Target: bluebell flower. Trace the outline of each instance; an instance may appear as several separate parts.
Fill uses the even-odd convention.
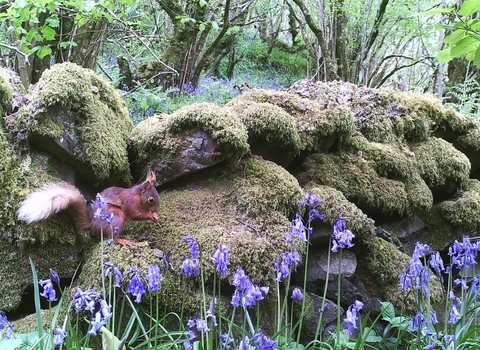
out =
[[[271,350],[275,349],[278,345],[277,341],[272,340],[272,339],[261,332],[258,332],[260,333],[256,333],[252,338],[252,341],[256,344],[259,350]]]
[[[216,296],[211,302],[209,307],[206,312],[206,319],[208,320],[209,318],[212,319],[212,322],[215,327],[217,327],[218,326],[215,314],[214,313],[214,305],[216,305],[218,301]]]
[[[285,252],[279,257],[274,265],[274,270],[277,274],[276,279],[274,279],[278,282],[282,282],[281,281],[289,276],[292,269],[297,266],[297,264],[301,262],[301,257],[297,250],[293,252]]]
[[[427,323],[423,314],[419,311],[418,311],[416,315],[413,317],[409,323],[409,330],[410,332],[414,332],[422,329],[425,327],[427,327]]]
[[[0,340],[4,339],[6,340],[15,339],[15,335],[14,335],[11,323],[9,322],[7,317],[4,311],[0,311]]]
[[[106,262],[105,264],[107,268],[106,267],[105,273],[105,277],[107,277],[111,274],[113,273],[115,281],[114,287],[121,287],[121,284],[122,274],[119,270],[116,265],[110,262]]]
[[[225,333],[221,333],[219,336],[220,340],[220,344],[222,349],[229,350],[231,349],[231,344],[233,343],[234,339],[229,336],[229,334]]]
[[[349,218],[340,217],[335,221],[334,225],[334,229],[332,235],[332,245],[331,252],[337,252],[340,247],[342,249],[354,247],[352,241],[355,236],[350,230],[346,228],[346,220]]]
[[[364,304],[361,302],[357,300],[355,303],[349,306],[346,312],[346,317],[344,320],[346,323],[348,328],[348,332],[351,336],[353,334],[353,330],[358,328],[356,324],[358,319],[358,312],[362,309]]]
[[[186,258],[182,263],[181,267],[183,271],[186,276],[198,276],[200,273],[200,269],[198,259]]]
[[[40,280],[39,283],[44,289],[42,293],[39,294],[44,297],[50,302],[56,301],[57,300],[56,295],[55,288],[54,290],[53,284],[50,278],[44,280]]]
[[[250,345],[250,338],[247,336],[245,336],[240,342],[238,346],[238,350],[256,350],[254,346]]]
[[[243,291],[242,304],[243,306],[250,307],[254,306],[257,302],[262,300],[264,299],[264,295],[267,295],[269,291],[269,287],[260,287],[254,284],[251,284],[249,288],[248,288]]]
[[[309,229],[305,226],[302,218],[300,214],[297,213],[295,217],[292,221],[291,227],[290,228],[288,232],[287,230],[286,237],[286,241],[289,242],[293,242],[293,239],[296,237],[302,241],[304,242],[308,242],[307,233],[310,233]]]
[[[196,239],[195,239],[191,237],[185,237],[183,240],[184,242],[189,244],[190,251],[193,259],[198,259],[199,257],[199,245]]]
[[[464,268],[462,267],[468,268],[476,264],[476,258],[478,254],[479,246],[478,242],[472,244],[470,240],[467,236],[464,235],[462,243],[461,243],[456,240],[454,242],[449,248],[448,256],[451,256],[452,263],[459,269]]]
[[[127,288],[127,293],[129,293],[136,297],[134,301],[137,303],[141,303],[142,297],[145,292],[145,288],[143,282],[142,282],[140,277],[141,277],[140,273],[136,268],[132,267],[131,267],[129,272],[127,273],[131,276],[130,281]]]
[[[77,288],[77,291],[74,296],[73,301],[75,307],[75,311],[78,313],[84,310],[92,312],[94,312],[96,299],[99,297],[99,293],[91,289],[87,290],[84,292],[79,288]]]
[[[300,207],[307,206],[311,208],[313,208],[323,203],[323,200],[316,196],[316,194],[312,192],[306,192],[303,200],[298,202],[298,204]]]
[[[434,325],[438,324],[438,320],[437,315],[435,311],[435,310],[432,309],[431,312],[430,316],[430,320],[432,324],[433,325]]]
[[[452,305],[450,309],[448,323],[455,325],[461,318],[462,317],[457,308],[456,305]]]
[[[102,299],[100,299],[98,300],[99,306],[99,311],[101,314],[102,319],[106,320],[110,319],[113,315],[111,311],[112,307],[112,306],[107,303],[106,300]]]
[[[438,251],[434,251],[430,256],[429,260],[429,264],[434,271],[438,273],[445,271],[443,260],[441,257],[439,252]]]
[[[87,333],[94,336],[98,334],[97,333],[101,328],[103,326],[107,323],[103,321],[100,311],[97,311],[94,315],[92,319],[90,320],[91,326]]]
[[[462,278],[458,278],[453,281],[456,286],[460,285],[462,290],[466,290],[468,289],[468,285],[466,279]]]
[[[160,291],[161,289],[161,285],[160,283],[162,279],[162,277],[159,266],[156,264],[150,264],[149,267],[148,272],[146,276],[147,281],[148,291],[153,292]]]
[[[451,300],[453,300],[454,304],[455,302],[457,306],[461,306],[463,302],[462,301],[455,293],[453,289],[452,288],[449,292],[449,297],[447,297]]]
[[[64,339],[65,339],[68,334],[63,328],[56,326],[53,331],[54,337],[54,346],[55,348],[58,347],[63,344]]]
[[[50,272],[49,277],[51,281],[57,283],[58,286],[60,283],[60,277],[57,272],[56,270],[50,269]]]
[[[236,287],[238,291],[239,290],[243,290],[249,287],[251,283],[250,280],[241,267],[238,267],[236,272],[234,273],[233,278],[232,285]]]
[[[291,297],[292,299],[299,300],[303,300],[303,296],[304,297],[300,289],[301,288],[295,287],[292,292]]]
[[[210,328],[209,330],[208,325],[206,321],[207,320],[200,319],[202,318],[197,318],[196,321],[196,329],[200,332],[201,332],[205,333],[210,331]]]
[[[443,339],[445,343],[446,345],[447,343],[447,345],[451,343],[455,340],[455,336],[453,335],[445,335]]]
[[[321,220],[323,220],[324,216],[324,215],[320,213],[317,209],[312,208],[312,209],[309,210],[309,216],[308,223],[310,223],[316,219]]]
[[[414,288],[418,290],[422,290],[426,296],[430,296],[429,286],[430,278],[430,274],[428,270],[424,265],[422,261],[426,253],[430,251],[430,247],[428,245],[419,243],[417,242],[409,264],[401,275],[400,278],[400,286],[401,290],[406,291]]]
[[[212,258],[213,261],[216,265],[216,271],[219,272],[222,277],[225,277],[228,273],[228,265],[230,264],[228,258],[229,247],[225,244],[221,243]]]

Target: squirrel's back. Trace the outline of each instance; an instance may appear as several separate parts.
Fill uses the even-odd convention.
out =
[[[87,208],[86,206],[84,197],[79,190],[75,187],[65,183],[55,183],[47,185],[40,189],[30,194],[22,203],[18,211],[17,210],[18,219],[24,221],[28,224],[48,218],[52,215],[68,208],[73,205]]]

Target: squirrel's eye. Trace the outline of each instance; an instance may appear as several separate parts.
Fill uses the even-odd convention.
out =
[[[154,198],[153,197],[149,197],[147,201],[149,202],[147,203],[152,203],[150,204],[154,203]]]

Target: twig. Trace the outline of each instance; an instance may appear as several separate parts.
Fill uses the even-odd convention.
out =
[[[23,56],[25,60],[27,65],[30,65],[30,63],[28,59],[29,55],[21,51],[17,48],[13,46],[6,44],[0,42],[0,46],[14,51],[18,54],[22,55]]]

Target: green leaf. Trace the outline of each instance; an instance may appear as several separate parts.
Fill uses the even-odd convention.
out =
[[[206,28],[204,23],[200,23],[199,28],[200,32],[203,32],[205,29]]]
[[[211,21],[212,28],[216,31],[220,30],[219,29],[219,26],[217,22],[215,21]]]
[[[473,60],[473,64],[480,68],[480,46],[476,49],[475,56]]]
[[[23,342],[22,339],[18,338],[14,339],[6,340],[0,340],[0,350],[14,350],[20,348]]]
[[[429,16],[446,13],[450,13],[453,12],[454,8],[452,7],[448,7],[450,8],[440,8],[424,12],[419,12],[421,13],[416,14],[416,16]]]
[[[474,13],[480,10],[480,1],[476,0],[465,0],[461,6],[458,12],[459,16],[469,16]]]
[[[52,52],[51,48],[49,47],[40,47],[40,48],[37,53],[37,56],[42,59],[46,56],[51,54]]]
[[[453,58],[450,54],[451,47],[450,49],[450,47],[440,51],[437,55],[437,60],[441,63],[447,63]]]
[[[459,29],[457,30],[445,37],[444,42],[444,43],[449,44],[454,44],[461,40],[465,37],[465,30],[463,29]]]
[[[469,53],[470,51],[475,50],[478,44],[478,41],[474,38],[470,36],[467,36],[458,42],[456,45],[452,46],[450,53],[451,57],[456,58],[463,57]]]
[[[53,28],[58,28],[60,24],[60,22],[58,18],[50,17],[48,19],[47,17],[46,24],[49,26]]]
[[[381,311],[384,318],[384,320],[389,320],[394,318],[395,316],[395,311],[392,303],[388,302],[381,302],[382,307]]]
[[[56,32],[54,29],[48,26],[46,26],[40,30],[44,38],[49,41],[53,40],[55,38]]]

